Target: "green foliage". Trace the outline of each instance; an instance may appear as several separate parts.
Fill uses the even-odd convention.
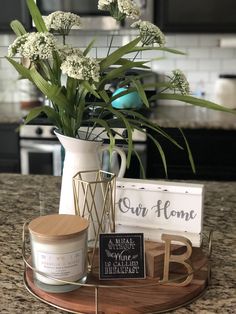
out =
[[[78,79],[67,75],[66,84],[62,85],[62,72],[61,67],[63,60],[59,50],[53,50],[52,54],[52,58],[44,59],[35,58],[29,61],[30,67],[26,68],[23,63],[17,61],[12,57],[6,57],[19,74],[21,78],[26,78],[35,84],[38,88],[52,103],[52,107],[44,106],[38,108],[34,108],[28,115],[26,119],[26,123],[38,116],[43,111],[56,127],[65,135],[76,137],[78,136],[78,131],[82,124],[88,124],[88,136],[93,131],[96,126],[101,126],[108,135],[110,140],[110,152],[115,144],[115,139],[114,134],[117,134],[114,123],[118,119],[123,127],[127,130],[127,138],[119,134],[128,145],[127,167],[129,167],[132,153],[136,154],[140,163],[141,161],[134,148],[132,140],[132,134],[135,129],[141,132],[145,132],[149,130],[164,137],[179,149],[184,149],[180,145],[156,124],[152,122],[139,112],[131,109],[123,109],[119,110],[112,107],[112,102],[118,98],[127,95],[131,92],[137,91],[144,105],[148,111],[150,102],[156,100],[165,99],[181,101],[198,106],[205,107],[210,109],[231,112],[235,111],[223,107],[211,102],[186,95],[181,94],[173,88],[173,79],[163,82],[159,82],[155,84],[143,84],[141,79],[150,74],[136,75],[127,75],[127,71],[149,69],[146,63],[151,60],[143,61],[135,61],[137,54],[143,51],[151,51],[178,54],[184,54],[183,52],[170,48],[154,46],[145,46],[141,44],[141,36],[137,37],[125,45],[110,53],[113,37],[112,37],[107,56],[97,60],[100,70],[100,79],[93,81],[89,79]],[[36,5],[34,0],[27,0],[28,7],[36,28],[39,33],[48,32],[47,28],[39,10]],[[111,84],[115,80],[119,80],[121,86],[127,86],[126,90],[114,96],[105,89],[107,84]],[[151,141],[152,140],[160,154],[166,174],[168,173],[166,159],[164,150],[153,134],[147,134]],[[19,21],[13,20],[11,26],[17,37],[24,35],[26,31],[23,25]],[[181,131],[192,168],[194,172],[195,170],[193,159],[189,145],[182,131]],[[88,45],[82,53],[83,58],[86,58],[97,40],[93,39]],[[156,95],[148,98],[145,90],[151,87],[156,89]],[[100,114],[95,119],[90,113],[96,110]],[[141,165],[141,171],[143,176],[145,176],[143,166]],[[88,103],[85,96],[89,96],[89,101]],[[154,59],[161,58],[157,55]],[[62,37],[64,42],[65,36]]]

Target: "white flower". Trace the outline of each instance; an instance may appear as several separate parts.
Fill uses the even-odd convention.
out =
[[[117,0],[118,4],[119,11],[124,14],[128,17],[132,18],[133,19],[138,19],[140,16],[140,11],[137,5],[136,6],[132,0]]]
[[[58,49],[58,52],[62,61],[63,61],[69,56],[75,54],[73,55],[83,56],[83,53],[81,49],[77,48],[74,48],[66,45],[64,46],[63,47]]]
[[[119,21],[121,21],[127,17],[134,19],[138,19],[140,16],[140,11],[138,7],[134,2],[133,0],[99,0],[98,3],[98,9],[101,10],[109,11],[112,17]]]
[[[118,0],[99,0],[98,3],[98,9],[101,10],[109,10],[109,8],[112,2],[113,3],[117,1]]]
[[[13,57],[17,54],[19,50],[25,43],[29,34],[27,34],[29,33],[25,34],[21,36],[17,37],[11,45],[9,45],[8,50],[8,57]]]
[[[183,95],[188,95],[190,92],[189,82],[187,81],[186,77],[182,71],[178,69],[172,71],[173,75],[173,76],[171,79],[171,85],[172,89],[176,90],[177,89]]]
[[[81,21],[80,16],[77,15],[69,12],[55,11],[44,18],[45,23],[48,30],[62,34],[68,34],[71,28],[74,26],[80,27],[81,25]]]
[[[156,43],[160,45],[160,47],[163,47],[165,44],[165,37],[161,30],[155,25],[150,22],[140,20],[135,22],[130,26],[133,28],[138,28],[140,32],[141,40],[144,45],[150,45],[154,43]]]
[[[94,82],[98,82],[100,77],[100,67],[96,59],[73,54],[74,55],[69,55],[61,65],[61,69],[64,75],[65,74],[66,74],[70,77],[80,80],[85,80]]]
[[[39,60],[48,59],[52,57],[52,52],[56,50],[56,43],[55,39],[53,35],[47,32],[48,33],[38,32],[40,33],[31,32],[33,33],[28,33],[23,35],[19,37],[9,46],[8,55],[9,56],[11,57],[18,53],[23,57],[25,58],[29,58],[31,61],[35,61]]]

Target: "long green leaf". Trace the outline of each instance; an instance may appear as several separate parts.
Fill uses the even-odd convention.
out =
[[[60,68],[61,64],[61,60],[57,51],[53,51],[53,62],[52,71],[54,75],[51,77],[55,79],[53,80],[56,81],[58,85],[61,85],[61,70]]]
[[[178,54],[185,55],[186,53],[175,49],[163,47],[155,47],[149,46],[147,47],[136,47],[131,49],[130,52],[137,52],[141,51],[154,50],[167,52],[175,54]]]
[[[105,89],[100,91],[99,90],[99,94],[106,104],[108,104],[110,101],[110,96],[109,98],[108,94]]]
[[[144,168],[143,163],[138,153],[134,148],[133,151],[137,158],[140,166],[140,172],[141,178],[145,179],[146,177],[145,169]]]
[[[44,107],[37,107],[32,109],[31,109],[27,116],[26,117],[25,121],[23,122],[26,124],[30,122],[30,121],[34,119],[41,113],[42,113],[43,110],[41,109]]]
[[[132,120],[129,120],[130,124],[132,124],[136,126],[134,127],[138,127],[135,125],[137,125],[145,127],[148,129],[152,129],[154,131],[158,133],[164,137],[171,142],[180,149],[183,149],[183,147],[181,146],[172,138],[163,130],[156,124],[152,122],[145,117],[141,114],[135,111],[131,110],[122,109],[121,111],[127,115],[127,116],[132,117]]]
[[[188,142],[182,130],[179,127],[179,130],[182,135],[187,149],[188,155],[188,156],[192,170],[195,174],[196,172],[196,170],[194,161],[192,153]]]
[[[117,99],[132,92],[136,91],[136,88],[134,87],[130,87],[125,90],[121,92],[120,92],[117,94],[111,97],[110,102],[112,102]]]
[[[114,138],[112,129],[110,128],[107,122],[102,119],[97,118],[93,118],[91,119],[90,120],[90,121],[103,127],[106,131],[109,137],[110,143],[109,148],[110,156],[112,155],[112,151],[115,144],[115,138]]]
[[[147,133],[147,135],[153,142],[157,148],[160,154],[164,168],[166,177],[168,177],[167,165],[166,160],[165,154],[159,142],[151,135]]]
[[[144,67],[143,64],[147,61],[142,61],[138,62],[128,61],[123,65],[119,67],[113,69],[107,73],[98,85],[98,89],[103,89],[106,82],[119,78],[121,76],[125,77],[126,71],[131,69],[135,67],[137,68],[141,66]],[[144,68],[150,68],[148,67],[144,66],[146,67]]]
[[[44,112],[54,125],[58,127],[59,128],[61,127],[60,118],[58,114],[51,108],[47,106],[43,106],[34,108],[32,110],[31,109],[27,116],[24,123],[26,124],[30,122],[30,121],[34,119],[43,112]]]
[[[126,120],[125,116],[120,113],[110,109],[111,112],[116,115],[119,119],[123,121],[124,124],[127,131],[128,137],[128,147],[127,164],[127,168],[129,168],[131,160],[132,150],[133,141],[132,140],[132,134],[133,130],[127,119]]]
[[[34,67],[30,69],[30,72],[32,79],[41,92],[48,97],[48,98],[59,106],[61,106],[67,111],[69,110],[68,105],[67,107],[68,102],[67,98],[65,96],[61,91],[61,87],[54,85],[48,83],[37,71]]]
[[[68,104],[73,104],[74,106],[76,99],[75,101],[76,96],[75,92],[77,87],[78,81],[73,78],[72,78],[68,76],[67,79],[67,94],[66,96],[68,100]]]
[[[26,29],[24,27],[21,22],[17,20],[13,20],[10,24],[10,25],[12,29],[16,35],[18,37],[23,35],[27,33]]]
[[[97,92],[89,82],[84,80],[84,81],[81,82],[81,84],[86,90],[97,98],[99,99],[101,98],[99,94]]]
[[[48,31],[41,14],[34,0],[25,0],[27,1],[27,5],[30,12],[32,18],[34,22],[35,26],[39,33],[40,32],[46,32]]]
[[[210,109],[215,110],[236,114],[236,110],[230,109],[210,101],[198,98],[192,96],[177,94],[165,93],[161,93],[151,97],[150,100],[166,99],[171,100],[177,100],[183,102],[184,102],[198,106]]]
[[[16,70],[22,77],[23,78],[25,78],[33,82],[31,75],[30,70],[26,68],[22,65],[13,59],[8,57],[5,58],[13,65]]]
[[[133,146],[132,135],[133,129],[129,122],[125,116],[122,112],[113,108],[111,107],[113,106],[108,106],[101,103],[96,103],[96,104],[110,112],[120,120],[123,124],[127,131],[128,137],[128,146],[127,163],[127,168],[129,168],[132,154],[132,144]]]
[[[100,64],[100,69],[103,70],[107,68],[111,65],[118,61],[122,56],[130,52],[130,50],[136,46],[139,42],[140,41],[140,37],[137,37],[137,38],[122,47],[119,48],[112,53],[101,61]]]
[[[83,116],[85,109],[85,98],[88,92],[88,90],[84,89],[82,91],[81,89],[79,104],[77,107],[76,118],[76,127],[78,130],[81,126]]]
[[[83,55],[86,56],[92,48],[96,40],[95,38],[92,40],[91,41],[84,51],[83,50]]]
[[[149,107],[149,103],[144,89],[140,81],[138,80],[133,80],[133,84],[136,86],[137,90],[137,91],[139,95],[146,107]]]

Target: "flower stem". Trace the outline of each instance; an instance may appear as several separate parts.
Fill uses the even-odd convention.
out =
[[[62,34],[63,44],[64,46],[66,43],[66,35],[64,34]]]

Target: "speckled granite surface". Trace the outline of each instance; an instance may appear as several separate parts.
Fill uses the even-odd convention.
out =
[[[56,177],[40,176],[26,176],[14,174],[0,174],[0,244],[1,250],[0,279],[0,314],[13,314],[17,313],[32,314],[47,314],[66,313],[41,302],[36,299],[27,292],[23,284],[23,262],[21,256],[21,236],[23,223],[30,220],[39,215],[40,209],[39,201],[41,193],[46,193],[46,196],[56,209],[59,200],[60,178]],[[212,261],[212,284],[201,298],[189,305],[174,311],[173,313],[180,314],[197,313],[195,314],[235,313],[236,305],[236,272],[235,274],[236,260],[236,182],[205,182],[206,191],[205,196],[205,206],[204,231],[215,230],[214,235]]]

